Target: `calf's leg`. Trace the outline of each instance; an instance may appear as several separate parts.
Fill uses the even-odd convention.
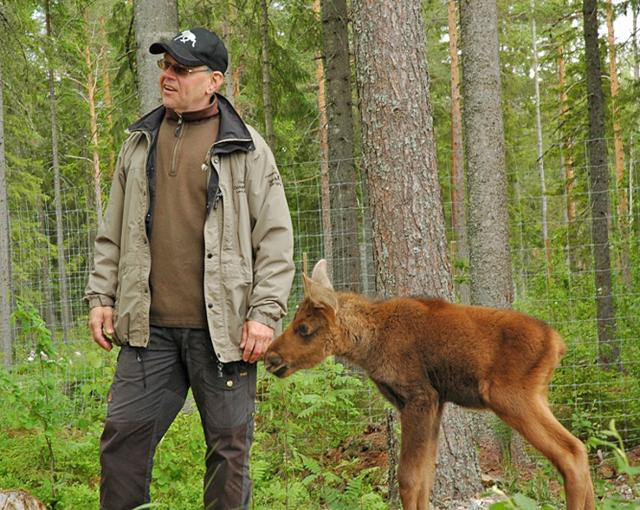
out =
[[[595,502],[586,449],[582,442],[577,439],[560,424],[551,412],[546,398],[542,395],[535,395],[530,398],[518,398],[513,396],[513,390],[510,395],[506,391],[503,395],[491,394],[491,407],[500,418],[520,433],[537,449],[551,461],[561,474],[564,480],[566,499],[566,506],[568,510],[595,510]]]
[[[430,493],[433,484],[440,422],[442,411],[442,406],[436,402],[435,403],[408,404],[401,412],[401,452],[398,473],[398,479],[401,501],[404,510],[428,510]]]

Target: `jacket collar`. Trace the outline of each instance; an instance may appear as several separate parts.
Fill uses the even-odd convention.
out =
[[[228,100],[220,94],[216,94],[217,98],[220,115],[220,121],[218,135],[216,142],[214,143],[213,154],[227,154],[237,151],[250,152],[256,149],[249,130],[244,122]],[[139,119],[128,128],[129,132],[142,131],[149,132],[154,138],[166,111],[165,107],[161,105]]]

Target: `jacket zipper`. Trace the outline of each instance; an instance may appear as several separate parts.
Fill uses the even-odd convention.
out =
[[[174,147],[171,161],[171,165],[169,175],[173,176],[177,175],[176,161],[179,151],[183,137],[182,137],[184,125],[183,118],[182,116],[179,116],[174,135],[178,139]]]

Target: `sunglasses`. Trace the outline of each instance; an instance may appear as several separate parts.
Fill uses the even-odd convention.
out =
[[[209,71],[211,70],[208,68],[194,68],[186,67],[176,63],[171,63],[163,59],[159,59],[157,62],[158,67],[162,70],[165,71],[172,69],[173,73],[181,77],[185,77],[190,75],[193,73]]]

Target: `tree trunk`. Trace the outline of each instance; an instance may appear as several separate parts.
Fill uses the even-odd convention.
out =
[[[471,288],[471,303],[479,305],[510,308],[513,300],[512,264],[509,249],[509,222],[507,202],[507,184],[502,113],[497,8],[495,0],[460,0],[460,23],[461,29],[465,152],[467,157],[469,198],[469,233]],[[502,447],[511,454],[510,458],[517,463],[526,458],[523,440],[515,431]],[[494,433],[485,438],[490,441],[499,441]]]
[[[640,13],[640,2],[637,1],[631,2],[632,14],[631,12],[632,20],[632,43],[633,65],[633,76],[635,81],[640,80],[640,60],[638,48],[638,30],[637,23],[638,17]]]
[[[608,195],[609,181],[604,121],[604,102],[601,83],[601,70],[599,54],[597,5],[595,0],[583,0],[583,8],[587,89],[588,93],[589,135],[587,145],[591,190],[592,238],[593,246],[599,351],[599,363],[604,367],[620,367],[620,347],[616,332],[615,308],[613,298],[609,249],[608,218],[610,213]]]
[[[57,326],[57,322],[54,305],[55,303],[52,285],[52,279],[50,259],[49,235],[47,231],[47,215],[44,203],[38,197],[38,217],[40,232],[42,236],[44,247],[39,242],[37,249],[43,253],[43,257],[40,274],[43,285],[44,300],[43,309],[44,319],[47,327],[51,331],[55,331]]]
[[[456,0],[448,0],[449,52],[451,63],[451,197],[451,220],[454,233],[454,255],[462,267],[461,273],[465,278],[468,267],[469,252],[467,234],[466,203],[466,190],[464,170],[464,154],[462,134],[462,124],[458,46],[458,34],[457,5]],[[470,303],[470,289],[467,281],[464,279],[456,285],[458,297],[462,303]],[[454,274],[458,272],[454,263]]]
[[[61,180],[59,158],[58,133],[57,110],[57,101],[55,93],[53,70],[53,64],[49,60],[48,67],[49,97],[51,121],[52,155],[52,163],[54,174],[54,199],[56,215],[56,240],[58,255],[59,294],[61,309],[63,336],[63,341],[67,343],[71,324],[70,301],[67,288],[67,284],[63,224],[63,218],[61,188]],[[50,7],[49,0],[46,0],[45,7],[46,32],[48,37],[52,41]]]
[[[332,262],[334,287],[339,290],[358,292],[361,290],[361,269],[358,237],[357,198],[356,193],[357,177],[354,158],[351,75],[347,24],[348,20],[346,0],[322,0],[322,11],[323,41],[326,71],[326,81],[331,202],[332,244]]]
[[[235,98],[233,80],[233,73],[235,64],[232,60],[231,55],[228,55],[228,65],[225,73],[225,97],[233,104],[235,104]],[[232,37],[231,20],[233,9],[230,9],[226,19],[221,24],[221,29],[223,41],[230,41]]]
[[[618,103],[619,81],[618,82],[614,27],[614,17],[612,0],[607,0],[608,53],[609,61],[611,104],[611,113],[613,126],[614,144],[614,156],[616,181],[616,192],[618,200],[618,205],[617,209],[618,219],[617,223],[620,242],[620,249],[618,263],[625,284],[631,285],[632,279],[630,268],[629,239],[629,231],[627,221],[627,195],[625,185],[625,160],[622,133]]]
[[[162,38],[173,38],[177,32],[177,9],[176,0],[134,0],[134,15],[137,49],[136,55],[138,87],[140,114],[145,114],[161,104],[161,97],[159,85],[159,74],[156,62],[159,56],[150,54],[149,46]]]
[[[569,111],[565,70],[564,49],[561,44],[558,48],[558,78],[560,93],[560,127],[559,131],[560,141],[560,152],[561,166],[563,170],[564,186],[565,208],[563,214],[565,221],[567,230],[566,243],[566,261],[569,271],[575,271],[577,267],[575,248],[577,242],[575,221],[577,214],[577,207],[574,195],[575,181],[572,153],[572,142],[568,133],[564,126],[567,121],[567,115]]]
[[[470,267],[471,271],[471,303],[501,307],[510,307],[512,302],[512,282],[509,243],[506,170],[504,150],[504,136],[501,106],[501,88],[498,43],[496,1],[492,0],[460,0],[464,118],[465,150],[468,162]]]
[[[317,100],[317,104],[319,115],[319,129],[320,163],[321,189],[322,222],[323,234],[323,245],[325,257],[331,262],[332,246],[331,214],[330,199],[329,166],[328,135],[328,125],[325,90],[325,77],[323,60],[321,51],[317,50],[315,54],[315,69],[316,81],[318,89]],[[317,19],[320,20],[321,12],[320,0],[314,0],[313,5],[313,9]],[[332,273],[332,265],[330,262],[329,267],[330,278],[333,278]]]
[[[531,2],[532,17],[532,38],[534,69],[534,81],[537,141],[537,158],[540,182],[541,200],[541,220],[543,244],[545,253],[547,280],[550,280],[551,274],[551,247],[548,232],[548,204],[546,190],[543,150],[542,128],[541,117],[539,75],[539,69],[535,12],[535,0]]]
[[[573,192],[575,185],[575,178],[573,165],[572,150],[572,143],[563,126],[564,126],[569,109],[566,82],[564,51],[563,46],[558,46],[558,76],[560,92],[560,122],[561,152],[563,156],[563,163],[565,182],[566,206],[567,219],[570,225],[575,221],[577,214],[577,207]]]
[[[273,151],[275,151],[275,137],[273,125],[273,119],[271,86],[270,69],[269,42],[269,31],[268,0],[259,0],[261,11],[261,29],[262,59],[261,64],[263,88],[263,103],[265,126],[265,133],[267,142]]]
[[[421,3],[417,0],[401,2],[370,2],[366,0],[354,0],[353,7],[357,81],[359,92],[362,133],[363,165],[367,175],[371,207],[377,290],[382,296],[425,294],[451,299],[453,294],[447,251],[445,228],[437,173]],[[466,498],[480,490],[480,478],[476,452],[472,440],[469,414],[451,405],[443,422],[438,467],[433,500],[438,501],[454,497]]]
[[[111,179],[115,170],[116,156],[114,144],[113,133],[114,122],[113,121],[113,106],[111,94],[111,85],[108,58],[105,58],[105,64],[102,71],[104,94],[103,93],[104,107],[106,112],[108,144],[108,157],[109,161],[108,166],[108,177]],[[104,31],[104,27],[101,28],[101,39],[103,44],[107,44],[106,39],[106,35]]]
[[[94,197],[94,204],[99,224],[102,220],[102,202],[101,179],[101,172],[98,148],[98,125],[95,101],[96,85],[97,81],[96,77],[97,73],[98,61],[94,69],[92,64],[90,48],[88,44],[85,49],[85,62],[87,66],[87,96],[89,105],[90,125],[90,139],[92,154],[92,177]]]
[[[10,216],[8,200],[8,186],[6,176],[6,166],[4,132],[4,108],[3,101],[4,83],[2,73],[2,67],[0,62],[0,337],[2,345],[3,361],[4,366],[8,368],[12,365],[12,347],[13,343],[12,330],[10,322],[11,312],[11,263],[10,240]],[[5,33],[4,29],[0,26],[0,33]]]

